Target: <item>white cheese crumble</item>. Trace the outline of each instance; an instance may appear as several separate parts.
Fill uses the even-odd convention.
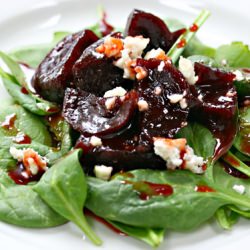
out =
[[[111,110],[114,106],[116,101],[116,97],[112,97],[108,98],[105,102],[105,107],[109,110]]]
[[[124,96],[127,92],[124,88],[120,87],[117,87],[115,88],[105,92],[104,97],[105,98],[118,96],[121,97],[119,96]]]
[[[180,102],[182,100],[183,96],[183,94],[174,94],[170,95],[167,95],[167,97],[170,101],[170,103],[174,104]]]
[[[244,194],[245,192],[245,186],[241,185],[236,185],[236,183],[233,187],[234,190],[240,194]]]
[[[131,63],[135,58],[140,58],[144,49],[145,49],[150,41],[150,39],[139,36],[133,37],[129,36],[124,39],[124,48],[121,52],[121,56],[118,60],[114,62],[114,65],[124,70],[124,73],[123,78],[130,79],[134,79],[135,75],[131,73],[131,67],[130,69]]]
[[[203,158],[199,156],[195,155],[193,150],[190,146],[186,145],[186,139],[174,139],[158,138],[154,138],[154,150],[155,154],[159,156],[165,161],[166,161],[167,166],[167,170],[168,169],[174,170],[179,168],[180,167],[187,169],[193,172],[194,173],[200,174],[204,172],[203,166],[205,162]],[[183,158],[181,158],[181,152],[185,151]]]
[[[194,85],[198,80],[198,76],[195,76],[195,72],[193,62],[188,59],[185,58],[181,56],[180,60],[179,61],[179,69],[180,71],[183,75],[186,80],[190,85]]]
[[[143,58],[147,60],[157,58],[161,56],[163,54],[165,54],[165,51],[160,48],[156,49],[152,49],[146,53],[145,57]]]
[[[95,147],[100,146],[102,146],[102,141],[99,137],[93,136],[90,138],[90,144]]]
[[[205,171],[203,169],[202,167],[204,163],[204,161],[203,157],[202,157],[195,155],[193,150],[190,146],[186,146],[186,153],[184,155],[183,159],[185,162],[185,169],[187,169],[194,173],[201,174]]]
[[[240,70],[236,70],[231,73],[235,74],[235,76],[234,80],[239,81],[241,81],[245,79],[245,78],[243,74]]]
[[[154,91],[155,95],[159,95],[163,92],[162,91],[161,87],[157,86],[158,87],[155,87]]]
[[[186,98],[183,97],[186,95],[186,91],[184,91],[183,94],[177,94],[167,95],[167,97],[170,101],[170,103],[174,104],[179,103],[181,108],[183,109],[187,108],[188,105],[187,102]]]
[[[114,167],[110,167],[103,165],[96,165],[94,168],[94,172],[96,177],[103,180],[108,180],[110,179],[113,168]]]
[[[137,104],[138,104],[138,107],[140,112],[147,111],[149,107],[148,103],[144,100],[139,100]]]
[[[45,171],[49,168],[47,168],[47,164],[48,160],[44,157],[40,156],[37,152],[32,149],[28,148],[24,149],[18,149],[14,147],[11,147],[9,151],[13,158],[17,160],[19,162],[23,162],[26,171],[23,171],[22,174],[25,178],[29,178],[29,174],[35,175],[38,174],[40,168],[41,169]]]
[[[159,72],[162,72],[165,66],[165,62],[163,61],[162,60],[157,69]]]
[[[144,38],[141,36],[137,36],[133,37],[131,36],[127,36],[124,40],[124,49],[129,51],[129,56],[130,54],[131,59],[135,59],[139,57],[141,57],[143,51],[147,46],[149,44],[150,40],[149,38]]]

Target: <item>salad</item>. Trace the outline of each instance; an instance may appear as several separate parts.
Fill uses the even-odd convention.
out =
[[[0,74],[4,86],[13,100],[1,103],[0,116],[0,221],[22,227],[37,228],[55,227],[72,220],[94,244],[101,245],[102,241],[89,226],[85,216],[94,217],[120,234],[133,237],[155,247],[159,246],[164,239],[165,232],[170,230],[185,231],[194,229],[213,218],[224,229],[230,229],[241,217],[250,218],[250,98],[250,51],[247,45],[237,41],[214,49],[200,42],[196,34],[210,15],[209,11],[202,11],[188,28],[176,20],[163,20],[151,13],[135,9],[130,13],[125,29],[117,28],[108,23],[104,11],[100,22],[77,33],[55,32],[52,43],[18,49],[8,53],[0,52],[1,61]]]

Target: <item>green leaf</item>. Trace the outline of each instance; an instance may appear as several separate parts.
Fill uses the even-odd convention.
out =
[[[241,42],[234,42],[228,45],[223,45],[219,47],[216,51],[215,56],[214,55],[215,59],[219,64],[222,60],[226,60],[229,67],[236,68],[242,68],[247,67],[245,68],[250,68],[250,51],[248,45],[246,45]]]
[[[15,104],[13,105],[5,106],[1,108],[0,113],[0,125],[5,121],[7,116],[12,115],[16,116],[13,129],[6,129],[1,126],[0,129],[0,148],[5,148],[9,149],[14,143],[13,140],[19,132],[20,133],[27,135],[35,142],[49,146],[51,145],[51,138],[50,134],[47,129],[46,125],[40,120],[40,118],[34,115],[27,111],[19,105]]]
[[[12,75],[3,71],[0,67],[0,77],[2,77],[3,83],[8,92],[13,98],[15,101],[31,112],[38,115],[49,115],[55,113],[59,111],[58,107],[54,104],[45,100],[34,94],[30,92],[30,90],[28,94],[22,92],[22,87],[25,87],[29,91],[27,82],[26,84],[25,76],[20,67],[18,63],[13,60],[6,54],[0,51],[0,58],[2,58],[11,71]]]
[[[215,62],[215,60],[209,57],[201,55],[192,55],[194,56],[189,56],[188,59],[194,63],[196,62],[205,64],[206,65],[210,67],[219,67],[220,65]]]
[[[197,123],[193,123],[189,122],[187,126],[181,129],[177,135],[178,138],[186,138],[187,140],[188,145],[192,147],[194,150],[195,154],[201,156],[205,159],[207,159],[213,156],[214,154],[214,150],[216,145],[216,141],[213,136],[211,132],[208,129],[201,125]]]
[[[6,54],[0,51],[0,57],[6,64],[10,70],[12,75],[15,76],[16,80],[21,84],[19,85],[24,85],[26,81],[25,78],[25,76],[19,65],[10,57]]]
[[[186,57],[192,56],[195,55],[199,55],[208,57],[213,58],[214,58],[216,50],[215,49],[203,44],[198,38],[194,37],[187,46],[185,50],[184,51],[183,56]]]
[[[227,230],[231,229],[234,224],[238,221],[239,217],[239,213],[237,213],[229,208],[229,205],[228,207],[224,207],[220,208],[216,211],[215,217],[220,226],[224,229]]]
[[[239,109],[239,130],[237,134],[236,138],[233,145],[238,150],[243,154],[250,156],[250,142],[249,138],[250,130],[250,107],[248,106]]]
[[[32,67],[36,68],[48,53],[56,44],[66,36],[70,34],[71,33],[67,32],[61,31],[63,32],[56,32],[54,33],[52,41],[48,43],[43,44],[31,45],[15,50],[11,52],[10,51],[10,56],[15,60],[19,62],[25,63]]]
[[[162,243],[164,239],[165,231],[164,229],[158,229],[142,228],[126,225],[122,223],[111,221],[108,220],[108,222],[116,228],[128,235],[144,242],[148,244],[153,247],[157,247]]]
[[[84,174],[80,164],[79,159],[80,150],[75,150],[75,151],[63,158],[59,161],[46,172],[38,183],[33,188],[48,205],[62,216],[78,225],[82,230],[96,245],[100,245],[101,241],[95,234],[88,225],[83,213],[83,209],[86,198],[87,192],[87,186]]]
[[[97,215],[106,219],[138,227],[153,228],[165,228],[182,231],[195,228],[212,217],[219,207],[229,204],[241,205],[250,208],[250,200],[237,194],[234,190],[228,191],[219,185],[207,182],[204,176],[196,175],[188,171],[167,171],[145,170],[136,170],[129,172],[135,177],[128,179],[123,175],[118,175],[112,180],[107,182],[91,177],[88,178],[89,190],[89,194],[86,207]],[[137,189],[133,188],[139,186],[141,190],[147,190],[148,187],[146,182],[161,184],[168,184],[172,186],[173,190],[173,194],[169,196],[153,196],[146,200],[141,200]],[[214,192],[197,192],[196,189],[198,185],[208,186],[217,191]]]
[[[0,171],[0,220],[7,223],[13,224],[18,226],[36,228],[44,228],[57,226],[65,223],[67,221],[55,212],[50,208],[42,201],[37,193],[33,191],[31,186],[27,186],[17,185],[8,177],[7,173]]]

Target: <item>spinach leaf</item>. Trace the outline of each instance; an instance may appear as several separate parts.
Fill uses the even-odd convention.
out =
[[[163,229],[158,229],[142,228],[130,226],[122,223],[111,221],[108,220],[108,222],[116,228],[120,230],[130,236],[140,240],[148,244],[153,247],[157,247],[163,242],[164,238],[165,230]]]
[[[238,132],[233,145],[238,150],[243,154],[250,156],[250,142],[249,138],[250,130],[250,107],[239,108],[239,128],[240,128]]]
[[[219,63],[223,60],[226,60],[229,67],[236,68],[243,68],[245,67],[250,68],[250,52],[249,47],[241,42],[234,42],[228,45],[223,45],[219,47],[216,51],[214,56],[215,60]]]
[[[52,41],[48,43],[43,44],[31,45],[10,52],[10,56],[15,60],[19,62],[25,63],[32,67],[36,68],[44,58],[51,49],[61,40],[66,36],[70,34],[71,33],[67,32],[61,31],[63,32],[56,32],[54,33]]]
[[[33,191],[31,186],[27,186],[17,185],[13,182],[5,172],[0,171],[0,219],[1,221],[19,226],[37,228],[43,228],[57,226],[65,223],[66,220],[55,212],[44,203],[37,193]]]
[[[194,37],[187,46],[185,50],[184,51],[183,56],[186,57],[192,56],[195,55],[199,55],[206,56],[212,58],[214,58],[216,51],[215,49],[203,44],[197,37]]]
[[[57,212],[64,217],[69,220],[75,223],[96,245],[100,245],[103,242],[99,239],[88,225],[83,213],[83,209],[85,201],[87,194],[87,185],[83,171],[79,162],[79,158],[80,150],[75,150],[70,154],[63,158],[50,168],[43,176],[39,182],[33,188],[48,205]]]
[[[189,122],[188,126],[187,126],[183,128],[178,132],[177,137],[182,138],[186,138],[187,140],[188,145],[192,147],[194,150],[195,154],[201,156],[205,159],[207,159],[213,156],[214,154],[214,150],[216,145],[216,141],[211,132],[206,128],[200,124],[198,123],[193,122],[193,123]]]
[[[215,62],[215,60],[209,57],[200,55],[194,55],[187,58],[194,63],[196,62],[205,64],[206,65],[210,67],[219,67],[220,65]]]
[[[234,81],[234,84],[236,88],[237,93],[240,98],[243,98],[250,95],[250,80],[245,80],[245,79],[241,81]]]
[[[217,209],[224,205],[231,204],[242,206],[250,209],[250,202],[249,198],[238,194],[233,190],[227,190],[222,186],[207,181],[205,177],[194,174],[188,171],[166,171],[144,170],[136,170],[130,172],[134,177],[130,179],[126,183],[127,178],[119,174],[112,180],[107,182],[91,177],[88,178],[89,190],[89,195],[85,206],[99,216],[109,220],[119,222],[133,226],[151,228],[167,228],[175,230],[186,230],[193,229],[213,216]],[[134,185],[143,185],[144,181],[154,183],[167,184],[171,185],[174,191],[172,195],[168,196],[153,196],[146,201],[139,198],[138,191],[134,189]],[[208,186],[215,190],[215,192],[197,192],[197,186]]]
[[[59,129],[59,131],[60,137],[58,138],[60,141],[60,150],[51,150],[45,155],[48,160],[49,160],[50,164],[53,164],[59,159],[71,150],[72,146],[72,139],[70,134],[71,130],[69,124],[65,121],[64,121],[59,124],[56,124],[57,129]]]
[[[215,217],[217,220],[217,221],[222,228],[227,230],[231,229],[234,224],[238,221],[239,217],[239,213],[237,213],[229,208],[230,207],[221,207],[223,208],[219,208],[216,212]]]
[[[13,129],[6,129],[1,126],[0,129],[0,148],[10,148],[14,143],[14,139],[19,132],[30,137],[32,141],[49,146],[51,145],[51,137],[45,125],[40,119],[40,118],[32,114],[24,109],[19,105],[15,104],[13,105],[5,106],[1,108],[0,113],[0,124],[3,124],[8,116],[13,115],[15,116],[14,125]]]
[[[22,88],[24,87],[29,90],[28,85],[26,82],[24,74],[18,63],[17,63],[11,58],[6,54],[0,51],[0,57],[6,64],[9,68],[12,74],[7,73],[2,69],[0,67],[0,76],[2,79],[4,85],[8,92],[13,98],[17,102],[25,108],[31,112],[38,115],[47,115],[55,113],[59,111],[58,107],[54,104],[45,100],[34,94],[29,91],[29,94],[23,93]]]

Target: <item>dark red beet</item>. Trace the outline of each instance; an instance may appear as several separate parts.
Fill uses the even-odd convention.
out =
[[[108,98],[99,98],[94,95],[78,89],[74,89],[68,88],[65,93],[65,97],[63,109],[63,115],[68,123],[76,130],[80,132],[85,135],[92,135],[101,136],[114,133],[118,131],[128,124],[134,115],[137,109],[138,96],[136,92],[132,91],[126,94],[124,100],[118,97],[115,97],[115,102],[113,108],[109,110],[106,108],[105,103]]]
[[[189,92],[188,85],[180,72],[170,63],[166,63],[162,71],[157,70],[161,62],[161,61],[153,59],[148,60],[138,59],[136,64],[146,69],[148,73],[148,76],[139,82],[136,88],[139,94],[139,98],[145,100],[149,106],[148,110],[140,113],[140,123],[142,140],[152,140],[153,137],[164,137],[171,138],[178,132],[180,128],[184,126],[188,116],[189,107],[181,108],[179,103],[170,103],[168,96],[175,94],[182,94],[186,92],[185,98],[188,105],[189,102]],[[161,91],[160,95],[155,94],[158,87]]]
[[[76,86],[77,87],[85,91],[89,92],[98,96],[102,96],[105,92],[118,86],[122,86],[128,89],[128,86],[130,89],[130,81],[123,78],[123,70],[113,65],[114,58],[107,58],[104,54],[96,53],[96,48],[103,44],[105,38],[99,40],[84,51],[82,55],[79,59],[75,64],[73,68],[73,72]],[[112,34],[112,37],[121,38],[121,33],[117,32],[117,33]]]
[[[63,101],[64,94],[65,88],[69,86],[73,79],[72,70],[73,65],[81,55],[84,50],[90,45],[98,40],[98,38],[91,30],[85,30],[80,32],[70,35],[66,37],[53,48],[41,63],[37,69],[33,78],[32,83],[38,94],[44,98],[50,101],[60,103]]]
[[[217,144],[215,154],[215,158],[219,157],[227,151],[231,146],[237,131],[237,97],[235,88],[233,84],[234,74],[222,71],[218,69],[214,69],[199,63],[195,63],[195,71],[199,78],[198,82],[190,89],[194,97],[194,105],[191,111],[191,118],[202,123],[209,128],[217,140]]]
[[[89,137],[81,136],[77,143],[76,147],[82,148],[84,152],[83,155],[83,164],[87,172],[92,173],[93,165],[100,164],[109,165],[114,167],[114,172],[125,171],[142,168],[161,169],[166,169],[166,164],[161,158],[154,154],[153,145],[153,136],[166,137],[173,137],[176,132],[183,126],[186,121],[188,113],[188,108],[182,110],[179,104],[171,104],[167,96],[173,94],[182,94],[185,90],[187,93],[187,100],[189,97],[188,86],[183,77],[175,67],[167,63],[161,72],[158,71],[158,67],[161,61],[155,60],[146,61],[141,59],[137,61],[137,65],[146,68],[149,76],[136,84],[136,88],[141,98],[147,101],[149,105],[149,109],[141,112],[135,116],[129,125],[115,134],[109,135],[109,137],[102,137],[102,147],[94,147],[90,145]],[[160,87],[162,90],[160,94],[155,94],[155,87]]]
[[[171,33],[163,20],[156,16],[152,14],[142,11],[134,9],[128,19],[125,31],[125,36],[136,36],[141,35],[146,38],[150,38],[150,43],[146,50],[149,50],[153,48],[158,49],[160,46],[163,50],[167,52],[175,42],[181,34],[185,32],[185,29],[182,29],[175,32]]]
[[[110,139],[102,139],[103,146],[99,147],[95,147],[91,146],[89,142],[89,138],[82,136],[79,139],[76,145],[77,148],[82,148],[84,152],[82,162],[84,170],[90,174],[93,174],[93,166],[102,164],[113,167],[112,173],[116,173],[122,171],[127,171],[135,169],[166,169],[166,164],[161,158],[154,154],[153,148],[148,145],[139,145],[138,141],[134,140],[130,130],[128,130],[122,135],[118,135]]]
[[[102,19],[101,19],[99,24],[100,28],[100,31],[103,37],[108,35],[114,31],[114,27],[107,22],[107,15],[105,11],[103,13]]]

